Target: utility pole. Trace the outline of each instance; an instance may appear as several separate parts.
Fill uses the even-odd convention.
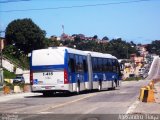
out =
[[[64,34],[64,25],[62,25],[62,34]]]
[[[2,37],[1,38],[1,33],[2,33],[6,31],[0,31],[0,87],[3,87],[4,80],[3,73],[3,67],[2,63],[3,57],[2,51],[4,47],[4,41]]]
[[[129,59],[128,50],[128,46],[126,47],[127,49],[127,59]]]

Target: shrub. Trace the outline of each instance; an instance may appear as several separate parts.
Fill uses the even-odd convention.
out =
[[[123,81],[135,81],[142,80],[142,77],[130,77],[128,78],[127,78]]]
[[[16,75],[12,72],[7,71],[9,70],[3,69],[4,76],[4,80],[5,78],[9,79],[12,79],[16,77]]]
[[[4,81],[4,84],[5,86],[9,86],[12,91],[14,89],[14,85],[13,84],[6,81]]]

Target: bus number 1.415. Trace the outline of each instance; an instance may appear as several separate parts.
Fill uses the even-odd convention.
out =
[[[53,74],[53,72],[45,72],[44,71],[43,76],[52,76]]]

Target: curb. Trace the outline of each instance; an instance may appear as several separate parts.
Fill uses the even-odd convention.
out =
[[[39,93],[33,93],[29,92],[23,93],[24,92],[20,93],[15,93],[6,95],[0,96],[0,103],[3,102],[9,101],[12,100],[19,99],[27,97],[37,96],[38,95],[43,95]]]
[[[13,92],[13,91],[8,94],[4,94],[3,91],[0,91],[0,97],[5,96],[15,95],[18,94],[31,93],[29,92],[21,92],[17,93]]]

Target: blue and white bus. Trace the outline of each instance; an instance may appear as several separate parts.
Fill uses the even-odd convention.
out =
[[[96,52],[84,51],[74,49],[65,47],[51,47],[47,49],[34,50],[31,55],[30,72],[30,80],[31,84],[32,92],[40,92],[44,94],[45,95],[52,92],[60,92],[62,91],[75,92],[79,93],[80,91],[96,89],[100,90],[104,89],[113,88],[120,86],[120,69],[119,64],[117,58],[109,54],[105,54]]]

